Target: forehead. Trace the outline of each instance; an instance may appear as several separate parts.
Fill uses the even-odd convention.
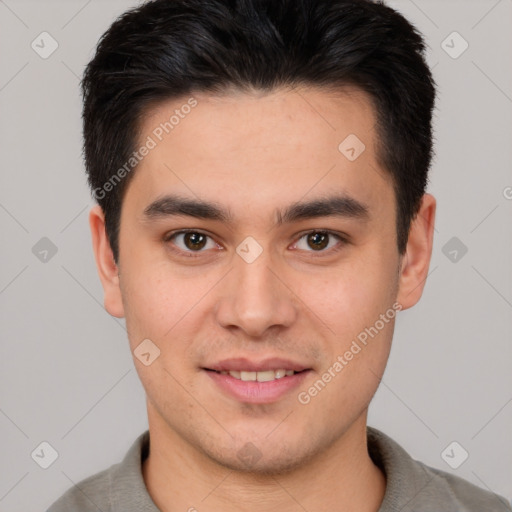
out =
[[[159,143],[180,145],[185,143],[184,150],[194,149],[194,157],[199,158],[205,155],[210,159],[222,159],[227,152],[236,153],[238,157],[245,155],[253,161],[257,155],[262,157],[261,150],[274,152],[273,161],[287,160],[290,155],[276,150],[294,151],[298,156],[308,156],[317,159],[320,152],[329,154],[338,149],[338,144],[346,135],[355,134],[371,151],[374,137],[375,117],[370,97],[359,89],[347,86],[338,90],[325,90],[314,88],[279,89],[272,92],[231,90],[220,95],[200,93],[162,102],[148,109],[141,125],[141,136],[153,135]],[[218,147],[224,149],[222,154],[217,152]],[[192,102],[197,105],[193,107],[187,106]]]
[[[377,163],[376,148],[375,117],[370,97],[356,88],[345,88],[336,92],[317,89],[296,88],[279,90],[269,93],[232,91],[222,95],[201,93],[162,102],[148,111],[141,124],[138,147],[151,139],[153,147],[139,164],[129,188],[142,210],[159,196],[172,193],[224,202],[232,210],[246,210],[249,204],[263,214],[267,207],[275,211],[275,205],[295,202],[308,195],[312,197],[334,191],[352,196],[367,204],[373,204],[373,209],[389,207],[393,200],[391,178]]]

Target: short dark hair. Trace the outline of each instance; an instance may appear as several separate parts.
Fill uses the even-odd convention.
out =
[[[107,235],[116,261],[119,255],[119,225],[123,193],[134,172],[118,173],[134,153],[141,122],[148,108],[159,102],[198,92],[221,93],[230,89],[271,91],[279,87],[303,85],[334,89],[345,85],[358,87],[370,95],[376,114],[379,164],[391,174],[396,200],[396,226],[398,250],[401,255],[405,252],[411,222],[417,214],[427,183],[427,177],[432,157],[432,115],[435,99],[435,83],[425,59],[425,44],[421,35],[401,14],[380,2],[368,0],[152,0],[128,11],[119,17],[101,37],[94,57],[87,66],[81,83],[84,103],[83,112],[84,155],[89,184],[105,215]]]

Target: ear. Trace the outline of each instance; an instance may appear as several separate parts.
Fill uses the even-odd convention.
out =
[[[113,253],[105,229],[105,220],[102,208],[98,204],[91,209],[89,216],[89,223],[91,231],[93,249],[98,272],[104,291],[104,301],[105,309],[113,316],[120,318],[124,317],[124,310],[119,281],[119,274],[118,267],[114,260]]]
[[[402,256],[399,283],[399,289],[397,300],[402,305],[402,309],[408,309],[417,303],[422,295],[428,273],[433,244],[433,239],[436,205],[436,199],[430,194],[424,194],[422,198],[420,209],[411,224],[406,250],[406,253]]]

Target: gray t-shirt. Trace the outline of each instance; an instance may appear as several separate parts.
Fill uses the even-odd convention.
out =
[[[386,475],[387,481],[385,493],[379,512],[501,512],[512,511],[510,505],[504,498],[480,488],[459,477],[428,466],[411,458],[401,446],[382,432],[372,427],[367,427],[368,450],[374,463],[380,467]],[[83,480],[71,488],[46,511],[48,512],[159,512],[148,492],[142,476],[141,464],[149,452],[149,431],[145,431],[135,441],[121,462]]]

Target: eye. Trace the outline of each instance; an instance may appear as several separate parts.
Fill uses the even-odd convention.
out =
[[[315,252],[328,253],[335,252],[340,249],[347,241],[342,236],[329,231],[318,230],[316,231],[311,231],[301,236],[301,237],[295,245],[296,248],[310,252]],[[334,243],[338,240],[338,244]]]
[[[209,249],[223,249],[208,235],[196,230],[191,229],[189,230],[183,230],[165,235],[164,240],[166,243],[171,242],[169,245],[170,249],[177,253],[191,257],[200,256],[196,253],[204,252]],[[292,248],[312,253],[321,253],[317,256],[322,256],[327,253],[328,254],[335,253],[348,243],[347,239],[340,235],[326,230],[313,230],[302,235]]]
[[[195,252],[204,252],[203,249],[210,249],[219,247],[211,238],[211,237],[201,232],[193,230],[183,230],[178,232],[172,233],[165,236],[165,241],[168,242],[174,241],[172,245],[178,246],[178,252],[194,253]]]

